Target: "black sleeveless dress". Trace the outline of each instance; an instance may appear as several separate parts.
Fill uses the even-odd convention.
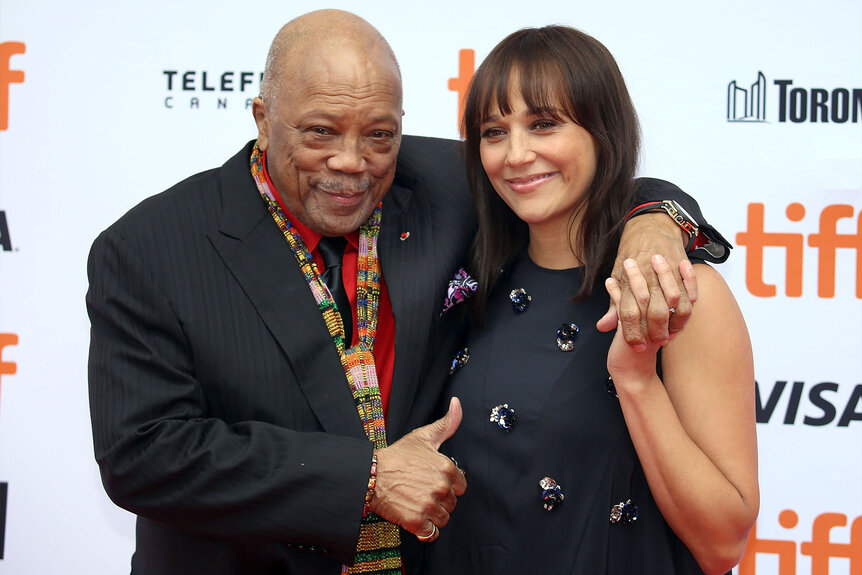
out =
[[[446,397],[459,396],[465,413],[459,430],[441,449],[466,470],[467,490],[437,541],[426,548],[426,572],[433,574],[651,574],[660,575],[702,573],[692,555],[665,522],[651,494],[627,430],[619,402],[609,381],[605,360],[614,333],[599,333],[594,325],[607,309],[609,299],[603,285],[597,285],[589,299],[575,303],[569,300],[583,282],[583,269],[550,270],[537,267],[525,252],[516,258],[499,283],[489,302],[487,328],[473,329],[466,341],[470,359],[455,363]],[[531,298],[524,311],[516,311],[509,292],[525,290],[515,303]],[[558,330],[573,323],[578,328],[563,329],[558,343]]]

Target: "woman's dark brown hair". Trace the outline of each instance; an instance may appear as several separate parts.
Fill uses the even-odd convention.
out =
[[[528,244],[529,229],[497,195],[482,167],[480,155],[481,126],[495,107],[503,114],[511,113],[510,89],[513,81],[531,113],[552,115],[562,112],[590,133],[596,146],[597,164],[594,178],[569,220],[570,232],[579,211],[582,215],[580,229],[570,246],[585,266],[585,282],[575,298],[589,296],[597,280],[610,274],[626,212],[631,204],[635,188],[634,176],[639,152],[639,128],[635,110],[616,62],[604,45],[585,33],[565,26],[522,29],[508,36],[495,47],[476,71],[467,94],[462,130],[466,140],[466,161],[468,177],[478,214],[479,230],[472,249],[472,272],[480,284],[474,300],[474,317],[481,324],[484,320],[484,309],[491,291],[507,263]]]

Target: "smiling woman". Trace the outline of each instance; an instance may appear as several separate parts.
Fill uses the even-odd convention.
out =
[[[500,197],[515,214],[529,226],[531,256],[536,263],[546,268],[564,269],[581,265],[578,256],[569,250],[552,249],[558,238],[567,236],[567,226],[571,215],[582,200],[593,179],[596,168],[596,150],[592,136],[559,108],[544,110],[530,110],[518,89],[512,88],[509,95],[510,113],[503,115],[496,106],[481,126],[480,154],[483,167],[492,185]],[[517,77],[511,82],[515,86],[519,85]]]
[[[554,44],[537,34],[514,35],[496,47],[475,73],[467,96],[464,117],[468,177],[475,184],[473,194],[481,221],[473,265],[480,277],[479,302],[483,301],[513,250],[529,244],[531,253],[548,252],[543,263],[551,268],[572,267],[577,261],[585,265],[585,281],[580,293],[586,293],[594,281],[609,274],[610,261],[616,251],[619,229],[635,191],[634,176],[639,152],[640,136],[637,116],[617,64],[606,48],[589,36],[578,34],[556,34]],[[548,161],[556,164],[549,173],[560,173],[561,187],[574,192],[574,197],[556,200],[570,203],[568,213],[559,213],[550,225],[530,227],[527,213],[521,214],[508,202],[512,195],[490,181],[505,167],[504,179],[517,170],[519,176],[542,173]],[[553,250],[554,237],[575,239],[578,250]],[[493,122],[521,123],[512,135]],[[483,315],[482,306],[476,306],[477,318]],[[553,150],[563,142],[566,152]],[[552,144],[538,145],[550,139]]]
[[[478,283],[470,335],[447,390],[461,399],[464,422],[443,449],[466,469],[470,485],[430,555],[430,573],[528,572],[618,575],[724,573],[738,562],[759,507],[753,399],[754,382],[751,350],[743,318],[721,277],[708,266],[698,265],[698,309],[685,328],[661,349],[652,343],[640,354],[625,344],[622,334],[602,334],[594,326],[610,302],[620,305],[620,286],[607,278],[620,237],[620,225],[632,199],[639,138],[635,111],[614,58],[600,42],[572,28],[554,26],[519,31],[502,40],[478,69],[468,93],[464,117],[468,173],[479,216],[479,230],[472,257]],[[624,271],[635,292],[649,293],[639,265],[629,258]],[[651,263],[663,287],[671,285],[672,269],[662,257],[654,256]],[[690,262],[679,265],[684,278],[692,272]]]

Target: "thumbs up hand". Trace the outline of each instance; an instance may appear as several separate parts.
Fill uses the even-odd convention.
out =
[[[461,405],[457,398],[452,398],[446,415],[433,423],[414,430],[388,447],[376,450],[378,458],[377,479],[374,495],[369,507],[370,511],[428,541],[436,539],[437,529],[446,525],[460,495],[466,491],[466,480],[463,474],[449,458],[438,452],[440,446],[456,432],[462,417]]]

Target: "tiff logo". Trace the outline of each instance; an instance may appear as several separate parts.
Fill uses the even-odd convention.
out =
[[[745,270],[746,286],[750,293],[759,297],[776,297],[776,285],[766,283],[763,277],[764,263],[764,248],[769,247],[784,248],[786,256],[785,263],[785,295],[789,297],[801,297],[803,289],[803,256],[806,237],[801,233],[765,232],[765,212],[763,203],[752,203],[748,205],[747,230],[737,234],[736,241],[740,246],[746,246],[746,263]],[[807,245],[818,250],[817,284],[818,297],[831,298],[835,296],[836,271],[836,253],[839,248],[856,250],[856,273],[855,296],[862,300],[862,209],[857,217],[855,233],[837,234],[837,222],[841,219],[854,217],[854,206],[839,204],[826,206],[819,216],[819,231],[808,236]],[[793,222],[799,222],[805,217],[806,209],[801,203],[791,203],[786,210],[787,219]]]
[[[9,333],[0,333],[0,384],[2,384],[2,375],[14,375],[17,371],[17,363],[10,361],[3,361],[3,351],[6,346],[18,346],[19,338],[17,334]],[[2,391],[2,387],[0,387],[0,391]]]
[[[6,516],[8,484],[3,481],[0,485],[0,560],[4,559],[5,537]]]
[[[25,75],[22,70],[15,70],[11,69],[11,59],[13,55],[25,53],[25,44],[21,42],[5,42],[0,44],[0,131],[8,130],[10,93],[10,85],[13,83],[24,83]]]
[[[815,517],[811,529],[811,540],[802,542],[797,552],[797,542],[790,540],[757,538],[757,524],[750,531],[745,552],[739,565],[739,575],[756,575],[756,555],[777,555],[778,563],[777,575],[797,575],[797,554],[811,557],[811,575],[828,575],[830,571],[830,558],[840,558],[849,559],[849,570],[845,572],[854,575],[862,572],[862,517],[857,517],[851,522],[849,543],[831,541],[830,531],[834,528],[847,526],[849,516],[839,513],[823,513]],[[779,514],[778,521],[784,529],[793,529],[799,524],[799,516],[794,510],[786,509]]]
[[[458,114],[457,118],[459,131],[460,133],[465,105],[466,97],[470,82],[475,70],[475,51],[471,49],[463,49],[459,51],[459,58],[458,77],[448,78],[448,89],[457,93],[458,97],[457,108],[458,106]]]
[[[4,251],[12,251],[12,247],[10,235],[8,225],[7,219],[4,211],[0,211],[0,248]]]
[[[758,72],[757,80],[747,88],[738,87],[736,80],[731,81],[728,85],[727,94],[727,122],[766,122],[766,79],[762,72]]]

